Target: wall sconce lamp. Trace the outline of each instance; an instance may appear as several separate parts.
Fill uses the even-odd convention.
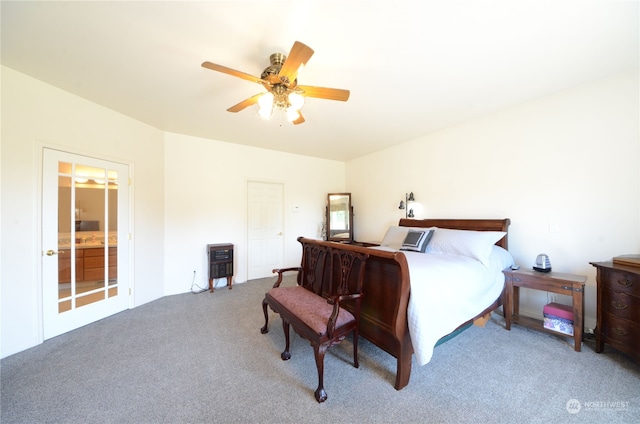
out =
[[[405,218],[413,218],[414,216],[413,209],[409,207],[409,202],[415,202],[415,200],[413,192],[410,192],[405,194],[405,201],[401,200],[399,205],[399,209],[401,210],[405,210]]]

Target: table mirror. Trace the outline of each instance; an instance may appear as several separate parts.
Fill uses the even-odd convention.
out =
[[[348,242],[353,242],[353,209],[351,203],[351,193],[329,193],[326,216],[327,230],[327,239],[331,241]]]

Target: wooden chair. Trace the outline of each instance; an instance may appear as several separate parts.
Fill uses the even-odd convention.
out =
[[[315,397],[318,402],[323,402],[328,397],[323,385],[324,357],[327,349],[343,340],[349,333],[353,332],[353,344],[354,366],[358,369],[358,329],[364,270],[368,254],[362,252],[363,248],[354,248],[350,250],[334,249],[331,242],[323,242],[319,244],[306,244],[301,236],[298,240],[302,245],[303,250],[301,267],[278,269],[273,271],[279,275],[276,283],[266,294],[262,304],[266,324],[260,329],[263,334],[268,332],[268,306],[282,317],[286,346],[280,357],[285,361],[291,358],[289,332],[290,325],[302,337],[308,340],[313,347],[318,375],[318,386],[315,392]],[[292,287],[280,287],[284,273],[297,270],[297,285]]]

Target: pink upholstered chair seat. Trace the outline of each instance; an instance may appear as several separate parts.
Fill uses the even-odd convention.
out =
[[[287,309],[299,318],[320,337],[327,332],[327,322],[333,310],[333,305],[329,304],[326,299],[313,293],[301,286],[295,286],[293,287],[283,287],[273,288],[268,291],[268,295]],[[341,308],[336,323],[336,328],[339,328],[346,324],[355,320],[354,316],[347,310]]]

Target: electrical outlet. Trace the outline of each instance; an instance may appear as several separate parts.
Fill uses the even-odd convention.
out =
[[[549,301],[552,303],[556,303],[558,300],[557,294],[553,293],[550,293],[549,296]]]

